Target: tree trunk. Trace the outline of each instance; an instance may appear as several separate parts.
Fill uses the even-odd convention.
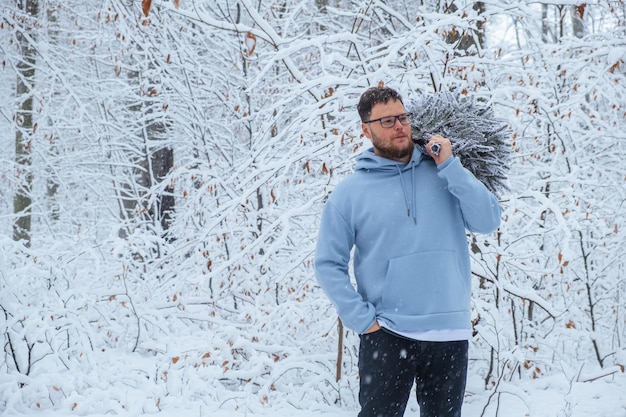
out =
[[[18,71],[16,94],[21,103],[16,114],[16,121],[17,125],[15,143],[15,159],[17,172],[18,184],[13,200],[14,212],[16,216],[13,228],[13,240],[25,242],[26,246],[30,246],[31,236],[31,211],[32,199],[31,195],[32,181],[32,162],[31,157],[32,137],[35,127],[33,121],[33,106],[34,102],[32,92],[35,81],[35,58],[36,52],[31,42],[34,37],[34,32],[28,29],[32,26],[26,21],[23,32],[17,31],[17,37],[23,58],[17,65]],[[18,7],[24,11],[25,19],[32,22],[38,15],[39,5],[37,0],[26,0],[18,3]]]

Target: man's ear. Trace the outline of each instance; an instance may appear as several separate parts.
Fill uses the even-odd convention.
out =
[[[362,123],[362,131],[365,136],[369,139],[371,139],[371,134],[370,127],[368,123]]]

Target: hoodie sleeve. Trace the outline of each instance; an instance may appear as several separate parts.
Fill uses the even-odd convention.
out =
[[[356,290],[350,280],[349,269],[350,254],[354,243],[354,232],[330,200],[324,206],[316,248],[315,259],[315,271],[318,282],[335,307],[345,326],[361,334],[374,324],[376,320],[376,312],[374,306],[365,300]]]
[[[500,226],[501,216],[501,209],[498,201],[495,195],[488,190],[485,185],[478,180],[470,171],[463,167],[458,157],[451,157],[438,167],[438,175],[446,180],[448,184],[448,190],[459,201],[466,228],[472,232],[488,234],[494,231]]]

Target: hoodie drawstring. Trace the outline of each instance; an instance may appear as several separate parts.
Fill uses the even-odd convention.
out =
[[[396,164],[400,178],[406,205],[407,209],[407,217],[413,215],[413,219],[415,224],[417,224],[416,215],[415,189],[415,164],[411,163],[411,201],[409,201],[409,198],[404,180],[400,167]]]

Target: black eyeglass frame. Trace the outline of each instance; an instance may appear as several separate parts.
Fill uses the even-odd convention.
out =
[[[366,121],[363,123],[367,123],[380,122],[381,127],[386,128],[391,128],[395,126],[397,120],[398,121],[403,125],[407,125],[411,123],[410,122],[409,117],[413,114],[409,113],[404,113],[404,114],[393,116],[386,116],[379,118]],[[393,118],[393,123],[388,126],[383,125],[383,119],[390,119]],[[399,119],[401,118],[406,118],[405,122]]]

